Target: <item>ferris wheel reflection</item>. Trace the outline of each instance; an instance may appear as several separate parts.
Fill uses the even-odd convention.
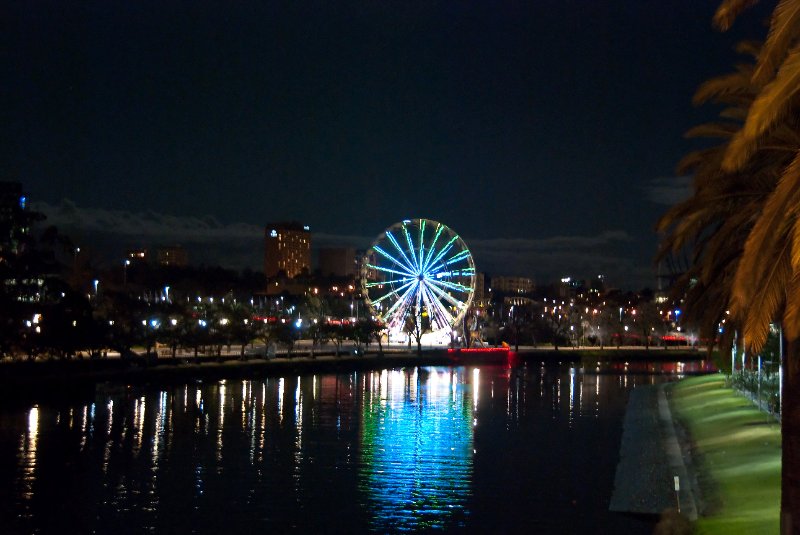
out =
[[[364,402],[361,442],[363,455],[359,477],[359,486],[373,510],[372,528],[379,531],[434,529],[464,525],[467,513],[466,506],[471,494],[473,463],[473,417],[476,410],[469,381],[472,375],[463,369],[424,368],[411,370],[375,372],[368,376]]]

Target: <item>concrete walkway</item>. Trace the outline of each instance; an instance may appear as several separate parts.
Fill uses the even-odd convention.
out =
[[[623,427],[623,435],[620,450],[620,458],[615,477],[615,487],[609,507],[610,511],[659,515],[667,508],[675,509],[679,498],[681,512],[691,520],[696,520],[698,512],[692,481],[689,475],[662,384],[635,388],[630,395]],[[680,489],[677,497],[674,489],[674,476],[679,477]]]

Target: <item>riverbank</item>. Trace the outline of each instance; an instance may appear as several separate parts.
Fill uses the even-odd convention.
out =
[[[337,356],[330,350],[312,355],[308,353],[280,354],[270,359],[263,358],[263,353],[247,354],[241,359],[238,351],[216,355],[196,357],[181,354],[176,358],[153,355],[149,358],[142,356],[126,359],[116,358],[20,361],[0,363],[0,398],[22,400],[77,394],[91,394],[98,383],[117,382],[133,384],[183,382],[187,381],[343,372],[414,366],[448,366],[490,364],[506,364],[575,363],[597,373],[628,371],[639,373],[677,373],[676,369],[664,369],[646,364],[679,360],[690,362],[705,358],[706,353],[690,350],[647,350],[643,348],[569,349],[553,349],[521,348],[517,353],[494,348],[475,351],[449,350],[445,348],[424,349],[420,355],[405,348],[393,347],[381,352],[356,353],[348,347]],[[608,367],[599,367],[600,361],[611,363]]]
[[[610,511],[657,516],[666,510],[680,508],[680,513],[690,520],[696,520],[698,515],[695,493],[695,482],[684,461],[684,453],[673,424],[673,418],[665,394],[665,384],[637,386],[630,394],[624,420],[619,462],[617,466],[612,497],[609,507]],[[676,476],[680,484],[676,493],[674,483]]]
[[[686,379],[667,388],[675,420],[683,426],[691,441],[691,455],[703,501],[695,531],[700,534],[770,534],[779,532],[781,452],[781,427],[771,416],[756,409],[750,401],[725,387],[723,375],[717,374]]]

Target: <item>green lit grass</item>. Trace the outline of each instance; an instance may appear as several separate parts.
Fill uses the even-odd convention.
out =
[[[700,534],[738,534],[779,533],[781,450],[780,426],[777,422],[758,410],[748,401],[724,386],[724,379],[720,374],[685,379],[671,388],[673,414],[688,430],[695,445],[694,460],[699,472],[698,477],[706,506],[705,514],[696,522],[696,532]]]

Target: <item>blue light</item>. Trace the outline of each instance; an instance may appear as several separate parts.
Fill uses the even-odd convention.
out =
[[[459,236],[443,224],[423,219],[402,221],[384,232],[366,256],[372,261],[364,264],[367,274],[362,285],[374,314],[381,317],[391,332],[401,331],[406,327],[409,317],[428,317],[430,323],[424,330],[436,331],[452,328],[466,311],[472,298],[475,272],[471,254]],[[387,306],[377,310],[376,306],[384,300]]]
[[[19,204],[21,209],[26,209],[27,197],[25,196],[21,196],[19,200]]]

